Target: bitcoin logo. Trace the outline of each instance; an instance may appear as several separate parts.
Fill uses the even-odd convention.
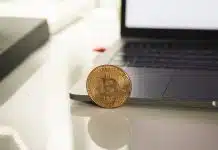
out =
[[[109,78],[111,79],[101,78],[102,86],[99,87],[100,91],[99,94],[106,96],[113,96],[118,90],[118,82],[117,84],[116,80]]]
[[[119,68],[115,66],[109,65],[102,65],[92,70],[87,79],[87,90],[88,94],[90,97],[97,105],[108,108],[112,108],[117,107],[124,103],[129,96],[130,96],[131,88],[131,83],[129,78],[125,72]],[[123,80],[120,83],[119,80]]]

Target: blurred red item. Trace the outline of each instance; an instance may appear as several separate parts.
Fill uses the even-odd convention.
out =
[[[94,51],[99,52],[103,52],[106,51],[106,48],[102,47],[97,47],[92,50]]]

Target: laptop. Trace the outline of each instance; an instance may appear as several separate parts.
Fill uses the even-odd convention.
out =
[[[115,65],[121,67],[129,75],[132,82],[132,91],[130,100],[127,102],[139,103],[177,105],[199,107],[217,107],[218,91],[218,20],[216,15],[218,11],[216,7],[218,3],[214,1],[209,3],[203,0],[192,0],[192,2],[185,0],[174,1],[170,0],[160,1],[162,0],[122,0],[121,15],[121,39],[117,42],[107,51],[102,55],[98,56],[95,61],[94,66],[105,64]],[[83,96],[87,95],[85,83],[87,75],[71,88],[70,97],[75,100]]]

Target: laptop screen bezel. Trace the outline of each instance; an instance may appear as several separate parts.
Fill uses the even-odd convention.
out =
[[[121,37],[131,37],[138,38],[136,37],[143,38],[162,39],[166,39],[185,40],[218,40],[218,30],[214,30],[188,29],[163,29],[145,28],[127,28],[126,25],[126,0],[121,0]]]

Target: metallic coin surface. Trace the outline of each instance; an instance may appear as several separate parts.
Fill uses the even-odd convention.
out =
[[[125,103],[125,102],[129,97],[131,93],[132,87],[131,81],[127,73],[120,68],[116,66],[110,65],[102,65],[93,69],[88,76],[86,83],[86,88],[89,96],[95,104],[96,104],[101,107],[106,108],[116,108],[120,106]]]

